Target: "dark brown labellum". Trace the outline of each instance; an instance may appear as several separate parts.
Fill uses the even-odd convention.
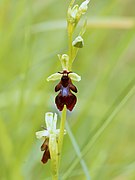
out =
[[[47,163],[47,162],[50,158],[49,144],[49,139],[48,138],[46,139],[45,140],[41,147],[41,151],[44,151],[41,161],[43,162],[41,163],[45,163],[43,164]]]
[[[66,105],[67,109],[71,111],[72,111],[72,110],[74,107],[77,101],[77,100],[76,96],[72,93],[72,91],[76,93],[77,93],[77,88],[73,85],[71,80],[69,76],[67,75],[72,72],[63,71],[61,74],[63,74],[60,82],[56,85],[55,90],[55,92],[60,91],[58,95],[56,96],[55,101],[56,104],[58,109],[61,111],[63,110],[64,105]]]

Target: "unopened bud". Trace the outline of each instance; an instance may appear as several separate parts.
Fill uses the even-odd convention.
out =
[[[88,4],[90,1],[91,0],[86,0],[80,5],[79,10],[81,13],[81,14],[85,14],[88,8]]]
[[[70,16],[74,19],[76,19],[79,7],[80,6],[76,5],[71,9],[70,13],[71,11]]]
[[[72,46],[79,48],[82,48],[84,45],[84,41],[82,37],[81,36],[77,36],[73,42],[72,41]]]

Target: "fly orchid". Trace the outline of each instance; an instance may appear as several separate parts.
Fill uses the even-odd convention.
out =
[[[68,71],[68,62],[69,58],[68,55],[64,54],[58,56],[61,62],[63,70],[64,71],[53,74],[47,78],[47,81],[61,80],[60,81],[56,86],[55,88],[55,92],[56,92],[60,91],[58,95],[56,96],[55,101],[57,107],[61,112],[63,109],[65,104],[68,110],[72,111],[77,101],[77,99],[73,92],[77,93],[77,88],[73,85],[72,80],[76,81],[80,81],[81,79],[81,77],[75,73]]]

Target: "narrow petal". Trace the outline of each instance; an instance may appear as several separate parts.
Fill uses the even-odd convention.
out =
[[[79,74],[74,73],[70,73],[69,76],[72,80],[76,81],[80,81],[81,80],[81,76],[77,75]]]
[[[50,132],[52,128],[53,118],[53,113],[51,112],[47,112],[45,115],[45,120],[48,132],[49,130]]]
[[[49,136],[49,132],[46,130],[42,130],[44,131],[40,131],[36,132],[36,136],[39,140],[40,139],[44,137],[48,137]]]
[[[54,133],[56,129],[57,119],[57,114],[55,112],[52,125],[52,130]]]
[[[62,75],[63,74],[57,73],[55,73],[51,75],[47,78],[47,81],[53,81],[61,79]]]

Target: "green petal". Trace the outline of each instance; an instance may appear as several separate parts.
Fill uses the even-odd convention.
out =
[[[76,81],[80,81],[81,80],[81,76],[77,75],[79,74],[74,73],[70,73],[69,76],[72,80]]]
[[[49,137],[49,132],[46,130],[42,130],[44,131],[40,131],[36,132],[36,136],[39,140],[40,139],[44,137]]]
[[[51,75],[47,78],[47,81],[53,81],[61,79],[62,75],[63,74],[57,73],[55,73]]]

